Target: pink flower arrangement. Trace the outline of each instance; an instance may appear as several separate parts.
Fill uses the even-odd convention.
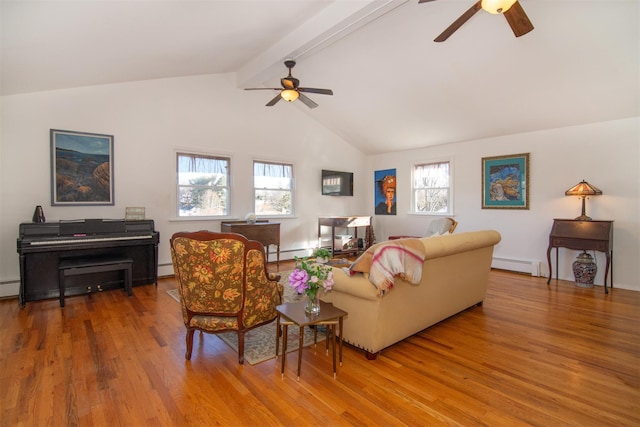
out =
[[[332,268],[323,265],[310,263],[305,259],[300,260],[296,257],[296,262],[300,262],[299,266],[289,275],[289,285],[293,287],[299,294],[304,293],[313,300],[321,288],[326,292],[330,291],[334,284]]]

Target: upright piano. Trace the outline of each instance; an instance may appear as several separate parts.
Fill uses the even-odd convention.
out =
[[[83,219],[54,222],[20,224],[17,244],[20,266],[20,280],[19,303],[23,308],[26,302],[59,297],[58,274],[58,264],[63,260],[97,257],[127,257],[133,259],[132,274],[132,287],[153,283],[157,285],[158,271],[158,253],[159,233],[154,230],[154,220],[94,219]],[[76,295],[91,292],[91,288],[86,287],[87,280],[100,284],[100,290],[108,290],[123,286],[117,272],[94,273],[94,277],[74,277],[66,285],[65,295]]]

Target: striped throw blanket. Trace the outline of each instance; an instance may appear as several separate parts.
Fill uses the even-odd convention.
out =
[[[378,288],[380,295],[391,290],[394,285],[394,278],[397,276],[413,284],[417,284],[421,281],[422,267],[426,256],[423,243],[419,239],[409,238],[386,242],[378,246],[373,254],[371,265],[369,272],[369,280]]]

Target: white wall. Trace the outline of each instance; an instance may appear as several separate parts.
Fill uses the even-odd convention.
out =
[[[269,109],[263,105],[274,95],[270,92],[246,92],[236,88],[230,75],[204,75],[199,76],[90,87],[1,97],[0,182],[0,296],[18,294],[19,269],[16,242],[19,223],[30,221],[36,205],[42,205],[48,221],[85,218],[123,218],[126,206],[145,206],[147,218],[154,219],[161,238],[159,257],[161,275],[171,273],[168,239],[176,231],[207,229],[219,231],[219,221],[175,221],[175,150],[180,149],[231,156],[232,190],[231,215],[240,219],[253,210],[251,184],[253,159],[280,160],[293,163],[296,183],[295,218],[281,220],[282,251],[312,247],[317,244],[317,217],[321,215],[359,214],[365,199],[364,154],[308,117],[314,113],[300,103],[292,104],[281,103]],[[49,132],[51,128],[114,135],[115,206],[50,206],[50,151]],[[327,197],[320,194],[320,172],[322,168],[355,172],[355,197]]]
[[[503,239],[494,252],[497,258],[541,262],[541,274],[546,274],[546,251],[552,218],[573,218],[581,213],[578,199],[563,196],[566,189],[585,178],[605,192],[587,201],[587,213],[595,219],[615,219],[614,246],[614,282],[617,287],[640,290],[640,230],[639,226],[640,208],[640,122],[637,118],[438,146],[410,151],[366,156],[312,119],[313,113],[299,103],[264,107],[271,93],[248,93],[236,88],[229,75],[209,75],[92,87],[1,97],[0,107],[0,297],[17,294],[19,275],[16,241],[19,223],[30,221],[35,205],[42,204],[48,221],[83,218],[122,218],[126,206],[146,206],[147,217],[154,219],[161,235],[160,274],[171,273],[168,239],[175,231],[204,229],[219,230],[219,221],[174,221],[174,158],[177,148],[232,156],[233,195],[230,212],[239,219],[252,210],[251,167],[254,158],[294,162],[297,188],[296,218],[281,220],[283,251],[316,246],[317,216],[373,214],[373,171],[396,167],[398,175],[398,213],[397,217],[375,216],[374,221],[378,242],[391,234],[419,234],[433,217],[409,215],[411,165],[448,156],[454,161],[455,217],[460,222],[457,231],[492,228],[501,232]],[[50,206],[50,152],[49,131],[53,128],[115,135],[115,206],[90,207]],[[530,210],[481,210],[481,157],[530,152]],[[355,197],[320,196],[320,170],[324,168],[355,172]],[[561,249],[560,278],[573,280],[570,266],[578,252]],[[604,258],[597,252],[599,272],[595,283],[603,283]]]
[[[375,170],[396,168],[398,181],[397,216],[374,216],[374,222],[378,241],[395,234],[419,235],[433,218],[410,214],[411,165],[431,160],[451,158],[454,164],[454,215],[459,224],[456,232],[483,229],[495,229],[501,233],[503,241],[495,248],[494,257],[517,262],[540,261],[540,275],[548,275],[546,253],[548,245],[548,235],[554,218],[574,218],[580,214],[581,204],[577,197],[566,197],[563,192],[583,179],[602,189],[604,194],[587,200],[587,214],[595,219],[614,220],[614,287],[640,290],[640,119],[634,118],[622,120],[479,140],[395,153],[375,155],[368,158],[368,176],[372,183]],[[515,154],[530,153],[530,210],[509,210],[481,209],[481,157]],[[560,249],[560,279],[574,280],[571,265],[580,251]],[[603,284],[605,261],[604,254],[596,251],[598,268],[595,284]],[[369,212],[373,212],[373,187],[370,183],[368,198]],[[552,256],[555,266],[555,249]]]

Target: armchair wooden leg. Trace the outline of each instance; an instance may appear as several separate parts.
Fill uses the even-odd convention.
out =
[[[193,329],[188,329],[186,335],[186,348],[185,359],[190,361],[191,357],[193,344],[193,338],[195,330]]]
[[[244,364],[244,331],[238,331],[238,346],[239,360],[239,364],[242,365]]]

